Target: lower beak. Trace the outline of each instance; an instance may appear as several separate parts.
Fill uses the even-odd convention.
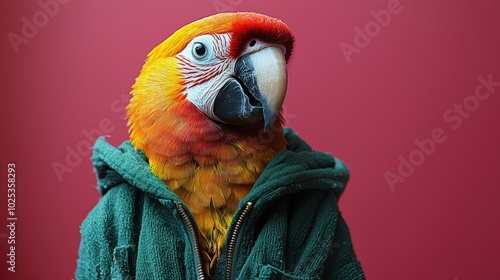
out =
[[[255,52],[240,57],[236,63],[234,72],[235,76],[229,79],[222,88],[215,99],[213,112],[221,122],[236,125],[248,125],[264,119],[264,130],[269,129],[278,116],[285,97],[287,86],[287,79],[286,62],[283,49],[276,46],[269,46]]]

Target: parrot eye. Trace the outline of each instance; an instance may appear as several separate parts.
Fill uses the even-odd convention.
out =
[[[200,59],[204,59],[207,54],[207,50],[206,46],[203,43],[197,42],[193,44],[192,54],[193,54],[195,58]]]

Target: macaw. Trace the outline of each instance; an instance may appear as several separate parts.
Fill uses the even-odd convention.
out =
[[[198,230],[197,239],[205,273],[208,278],[212,274],[234,213],[240,200],[247,195],[263,170],[275,155],[286,148],[287,142],[283,134],[283,119],[281,111],[287,89],[287,64],[292,53],[294,38],[289,27],[280,20],[257,13],[221,13],[195,21],[181,28],[151,51],[131,91],[132,96],[127,108],[128,123],[131,142],[135,148],[143,151],[148,158],[151,172],[163,181],[187,206],[193,217]]]

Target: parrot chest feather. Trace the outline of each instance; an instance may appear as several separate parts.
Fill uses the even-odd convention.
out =
[[[231,221],[240,201],[249,193],[253,185],[275,154],[285,148],[287,142],[283,138],[281,143],[274,146],[260,145],[251,141],[234,140],[230,142],[222,139],[210,142],[206,140],[196,143],[204,147],[201,153],[191,153],[188,162],[184,166],[186,172],[176,172],[180,167],[173,162],[166,163],[162,168],[167,176],[162,178],[166,184],[176,193],[189,208],[199,228],[198,238],[202,257],[207,275],[213,275],[216,263],[226,238]],[[168,176],[169,174],[178,175],[178,178]]]
[[[166,129],[158,130],[152,130],[141,132],[140,127],[135,127],[134,132],[136,137],[131,139],[135,146],[144,151],[149,160],[151,171],[162,180],[187,205],[195,220],[199,230],[198,237],[201,255],[207,276],[213,275],[214,268],[226,238],[229,226],[240,201],[249,193],[253,185],[268,164],[276,154],[286,148],[287,142],[283,135],[281,121],[277,121],[268,132],[264,132],[260,129],[248,132],[226,130],[210,121],[196,110],[186,106],[179,115],[169,121],[164,121]]]

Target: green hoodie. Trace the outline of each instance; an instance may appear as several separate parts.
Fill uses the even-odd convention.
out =
[[[347,168],[342,162],[328,154],[314,151],[290,129],[285,129],[285,135],[289,142],[287,149],[275,156],[254,185],[251,191],[240,203],[231,225],[217,265],[215,279],[365,279],[360,263],[356,259],[350,238],[349,230],[338,209],[337,202],[344,188],[348,178]],[[197,227],[187,207],[164,183],[151,173],[145,156],[127,141],[118,148],[113,147],[101,137],[96,142],[92,159],[98,179],[98,186],[102,198],[81,225],[81,239],[76,279],[205,279],[200,274],[201,269],[196,236]]]

